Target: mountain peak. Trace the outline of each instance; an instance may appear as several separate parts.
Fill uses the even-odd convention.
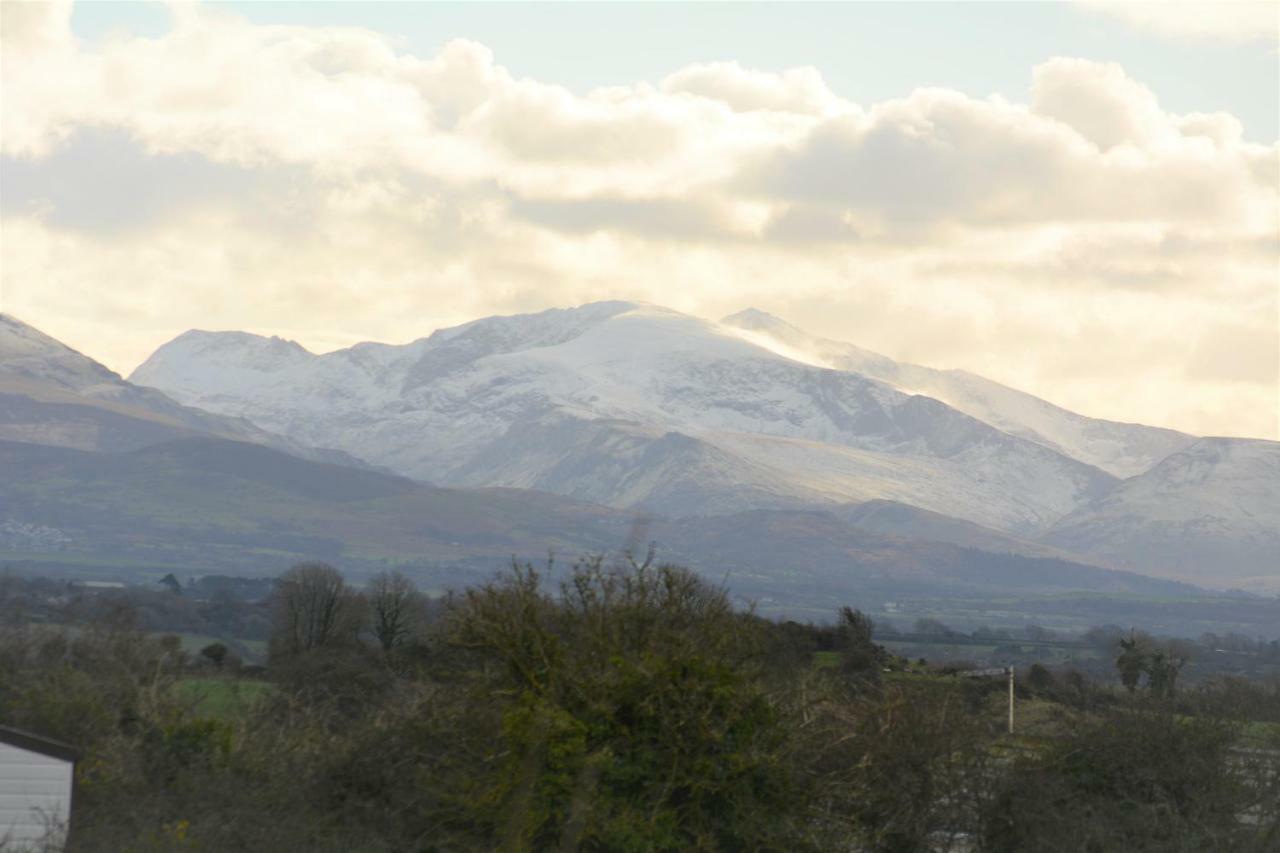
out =
[[[108,382],[119,381],[120,377],[108,368],[11,315],[0,313],[0,373],[32,380],[49,381],[65,388],[76,389]]]
[[[232,347],[233,346],[250,346],[265,347],[280,351],[292,351],[308,354],[312,354],[296,341],[275,335],[267,336],[237,330],[215,331],[199,329],[189,329],[173,339],[170,344],[183,343],[187,345]]]
[[[726,316],[720,321],[722,324],[750,330],[764,330],[787,329],[793,328],[790,324],[774,315],[754,307],[749,307],[736,313]]]

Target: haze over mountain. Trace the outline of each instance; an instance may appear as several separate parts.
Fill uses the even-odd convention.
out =
[[[673,516],[823,508],[839,513],[851,504],[883,499],[911,508],[896,533],[957,544],[1004,542],[998,549],[1027,553],[1046,546],[1213,586],[1247,583],[1264,589],[1279,581],[1270,537],[1280,526],[1280,475],[1233,464],[1200,483],[1168,479],[1161,462],[1209,445],[1224,450],[1226,459],[1274,451],[1275,442],[1227,439],[1202,440],[1169,430],[1090,419],[971,374],[898,363],[848,344],[816,339],[768,315],[747,311],[716,323],[647,304],[608,302],[533,314],[481,319],[401,346],[368,343],[318,356],[292,342],[235,332],[187,332],[159,349],[130,377],[194,406],[252,421],[304,443],[339,447],[376,464],[439,485],[519,487],[547,491],[618,508],[641,508]]]

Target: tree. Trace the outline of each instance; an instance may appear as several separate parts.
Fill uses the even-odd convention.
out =
[[[173,573],[168,573],[161,579],[159,583],[169,589],[174,595],[182,595],[182,590],[181,585]]]
[[[1038,692],[1042,693],[1051,689],[1055,686],[1056,680],[1052,672],[1042,664],[1037,662],[1032,664],[1027,674],[1026,681],[1029,687]]]
[[[495,665],[475,667],[489,679],[487,705],[503,704],[500,743],[485,748],[499,756],[477,787],[476,800],[492,810],[499,848],[510,849],[684,850],[689,849],[795,849],[798,828],[809,825],[803,777],[786,764],[787,741],[795,727],[766,692],[757,664],[760,639],[753,615],[736,613],[723,589],[708,586],[689,571],[676,567],[625,563],[612,569],[597,559],[575,567],[556,598],[542,591],[537,571],[516,565],[509,577],[468,591],[450,615],[450,645]]]
[[[412,581],[399,572],[384,572],[375,576],[368,585],[368,596],[374,634],[384,652],[390,652],[410,639],[412,624],[420,597]]]
[[[1025,752],[1015,760],[1010,772],[994,780],[996,789],[984,804],[982,850],[1040,852],[1124,850],[1134,853],[1186,853],[1209,850],[1256,851],[1276,849],[1263,841],[1265,823],[1251,825],[1237,818],[1257,795],[1252,789],[1259,781],[1246,776],[1230,751],[1241,731],[1234,723],[1214,715],[1181,715],[1165,704],[1139,700],[1131,705],[1101,710],[1078,719],[1040,749]]]
[[[1171,639],[1163,648],[1153,652],[1149,659],[1149,686],[1153,694],[1168,698],[1174,695],[1178,676],[1182,668],[1191,659],[1191,647],[1189,643]]]
[[[846,673],[863,675],[869,674],[876,678],[886,656],[884,649],[874,643],[872,637],[875,623],[861,611],[845,606],[840,610],[840,618],[837,630],[837,649],[841,656],[841,667]]]
[[[955,632],[948,626],[936,619],[925,617],[921,617],[916,620],[913,627],[914,633],[921,636],[938,637],[952,636]]]
[[[1131,693],[1135,691],[1139,683],[1142,673],[1148,669],[1148,659],[1144,643],[1132,631],[1129,638],[1119,639],[1120,653],[1116,660],[1116,666],[1124,686]]]
[[[1147,674],[1147,685],[1152,695],[1169,698],[1174,695],[1177,678],[1182,668],[1191,658],[1192,644],[1176,640],[1159,643],[1147,635],[1131,632],[1130,637],[1119,641],[1120,653],[1115,662],[1124,685],[1132,694],[1138,686],[1143,673]]]
[[[211,661],[217,668],[221,669],[228,652],[227,646],[219,641],[205,646],[200,652],[201,656]]]
[[[288,657],[324,648],[342,645],[352,641],[360,626],[360,598],[348,588],[340,572],[327,563],[299,563],[279,577],[273,595],[273,629],[271,639],[271,655]]]

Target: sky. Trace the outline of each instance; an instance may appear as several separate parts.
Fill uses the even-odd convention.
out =
[[[1089,415],[1206,433],[1280,438],[1280,5],[1219,3],[504,3],[25,3],[0,1],[0,308],[126,374],[156,347],[189,328],[239,329],[291,338],[318,352],[369,340],[402,343],[469,319],[619,298],[649,301],[713,319],[753,305],[813,332],[917,363],[972,370]]]

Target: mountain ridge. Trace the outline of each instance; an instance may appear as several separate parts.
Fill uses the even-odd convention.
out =
[[[1280,443],[1257,439],[1206,436],[1161,461],[1149,471],[1119,483],[1115,489],[1089,502],[1062,519],[1038,540],[1121,568],[1140,571],[1158,570],[1167,576],[1193,580],[1211,574],[1224,586],[1229,584],[1261,592],[1280,593]]]
[[[892,384],[907,393],[918,393],[935,398],[1003,431],[1029,439],[1123,479],[1140,474],[1170,454],[1191,443],[1196,437],[1168,429],[1087,417],[966,370],[943,370],[897,361],[851,344],[815,337],[766,312],[750,308],[724,318],[721,322],[769,336],[836,368],[851,370]]]
[[[0,438],[90,450],[132,450],[165,441],[204,434],[269,446],[310,459],[364,467],[364,463],[345,452],[305,446],[285,437],[263,430],[249,421],[182,405],[157,389],[131,383],[97,361],[73,349],[11,315],[0,313]]]
[[[742,490],[769,495],[766,505],[839,504],[876,497],[898,499],[1017,533],[1037,532],[1110,485],[1114,478],[1095,468],[994,428],[929,398],[901,393],[882,381],[789,359],[735,329],[644,303],[613,302],[474,321],[401,346],[351,348],[313,357],[296,350],[276,362],[256,358],[264,340],[182,336],[158,349],[130,378],[160,388],[184,403],[244,418],[308,444],[343,447],[396,471],[443,484],[516,486],[554,491],[622,507],[652,505],[635,484],[652,480],[655,498],[674,498],[660,471],[671,432],[686,436],[704,449],[695,462],[727,482],[719,497],[695,489],[714,511],[752,508],[739,497]],[[585,429],[600,443],[629,447],[635,468],[609,474],[617,465],[569,437]],[[616,480],[612,494],[573,485],[590,481],[589,465],[605,466],[597,482]],[[535,443],[538,451],[519,456],[519,439]],[[735,467],[743,479],[736,487],[727,480]],[[800,461],[779,467],[776,454]]]

